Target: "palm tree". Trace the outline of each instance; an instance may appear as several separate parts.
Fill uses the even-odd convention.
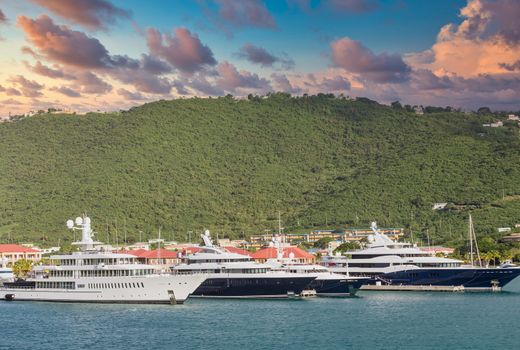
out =
[[[20,259],[15,262],[13,266],[13,272],[16,276],[18,278],[23,278],[27,277],[27,273],[31,270],[33,263],[31,260],[24,259]]]
[[[482,254],[481,253],[481,258],[484,263],[485,268],[486,267],[490,267],[489,266],[490,261],[494,258],[494,254],[491,252],[486,252]]]

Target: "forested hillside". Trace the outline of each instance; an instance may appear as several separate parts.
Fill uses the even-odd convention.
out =
[[[300,231],[315,227],[367,226],[375,219],[380,226],[401,227],[414,230],[414,237],[424,237],[427,228],[434,243],[461,241],[466,233],[466,220],[471,209],[478,233],[496,235],[496,228],[520,223],[520,142],[518,125],[506,122],[502,128],[483,128],[482,124],[496,119],[494,115],[443,112],[420,115],[399,108],[384,106],[365,99],[353,101],[328,95],[296,97],[273,93],[270,97],[239,100],[228,97],[212,99],[197,98],[153,102],[121,113],[76,115],[44,114],[0,124],[0,242],[32,240],[43,245],[70,240],[73,235],[65,229],[65,220],[83,213],[90,215],[99,240],[115,239],[116,229],[120,238],[126,233],[129,240],[155,236],[160,226],[166,238],[184,239],[188,231],[212,230],[220,236],[243,237],[277,227],[277,214],[280,210],[285,231]],[[448,210],[439,212],[431,210],[434,202],[449,202]]]

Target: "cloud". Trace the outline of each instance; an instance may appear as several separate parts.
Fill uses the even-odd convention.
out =
[[[171,66],[170,66],[165,62],[150,55],[144,54],[143,54],[141,59],[141,63],[142,69],[143,69],[150,73],[157,75],[165,74],[166,73],[170,73],[172,70]]]
[[[413,72],[412,77],[412,86],[420,90],[436,90],[453,88],[453,83],[449,77],[445,76],[440,77],[434,74],[430,70],[424,69],[420,69]]]
[[[280,63],[283,69],[288,70],[294,68],[294,62],[291,58],[278,57],[270,53],[265,49],[261,47],[256,46],[250,43],[246,43],[240,50],[236,55],[237,56],[245,59],[252,63],[259,64],[264,67],[272,67],[276,63]]]
[[[327,5],[334,11],[349,13],[361,13],[370,12],[378,9],[379,5],[377,1],[373,0],[328,0]]]
[[[384,53],[377,55],[357,41],[345,37],[331,43],[332,55],[332,60],[335,65],[344,69],[350,72],[359,74],[371,81],[382,83],[387,83],[391,82],[396,83],[408,80],[411,69],[403,60],[401,56],[397,54],[390,54]]]
[[[62,70],[58,69],[53,69],[49,67],[44,65],[39,61],[37,61],[35,65],[31,66],[28,62],[24,62],[24,63],[29,70],[37,74],[48,77],[53,78],[59,78],[68,80],[72,80],[75,78],[74,77],[70,75],[63,72]]]
[[[38,83],[38,82],[26,79],[26,78],[18,74],[17,76],[10,78],[9,81],[15,84],[17,84],[22,93],[26,97],[38,97],[43,95],[40,90],[44,88],[44,85]]]
[[[81,97],[81,94],[78,92],[68,87],[63,86],[59,87],[54,87],[50,88],[51,91],[55,91],[67,96],[76,98],[77,97]]]
[[[159,57],[163,58],[173,66],[182,72],[190,74],[203,69],[209,66],[213,66],[217,63],[210,48],[202,43],[196,34],[192,34],[187,28],[174,28],[174,36],[167,34],[161,34],[158,30],[151,28],[147,28],[147,44],[150,52]]]
[[[72,30],[65,26],[61,26],[55,25],[51,18],[45,15],[40,15],[34,20],[24,16],[18,16],[18,25],[25,33],[29,41],[38,49],[39,53],[47,59],[69,65],[74,66],[90,68],[107,68],[113,65],[113,61],[104,46],[96,39],[88,36],[81,32]]]
[[[293,86],[285,74],[275,73],[274,72],[271,76],[272,79],[276,90],[286,92],[292,94],[298,94],[302,92],[302,89],[298,87]]]
[[[122,18],[127,19],[131,17],[131,12],[117,7],[105,0],[30,0],[36,3],[61,17],[90,29],[96,30],[99,29],[106,29],[107,26]]]
[[[110,92],[112,90],[112,86],[104,81],[96,75],[90,72],[86,71],[78,74],[74,77],[76,78],[74,84],[80,87],[81,92],[88,94],[102,94]]]
[[[340,76],[335,76],[337,77],[323,79],[321,83],[320,84],[320,88],[325,92],[333,92],[350,90],[351,86],[350,81]]]
[[[145,96],[138,92],[132,92],[122,88],[121,88],[117,90],[117,94],[124,97],[125,99],[130,100],[145,100],[146,98]]]
[[[233,0],[215,0],[215,1],[219,7],[219,15],[221,19],[225,21],[226,24],[238,27],[250,27],[248,26],[263,28],[276,28],[276,22],[273,16],[269,12],[261,0],[243,0],[239,1]]]
[[[507,0],[469,0],[466,6],[460,10],[461,23],[457,24],[451,23],[447,24],[440,29],[435,44],[425,52],[408,55],[406,61],[415,68],[429,69],[439,75],[455,75],[467,77],[477,76],[481,74],[501,74],[508,73],[515,70],[507,69],[514,67],[520,56],[520,27],[517,20],[520,16],[520,2]],[[431,59],[423,62],[416,60],[417,56],[427,53]]]
[[[515,62],[510,64],[504,63],[499,63],[499,66],[509,71],[520,71],[520,59]]]
[[[21,102],[11,98],[9,99],[8,99],[0,101],[0,104],[5,105],[22,105],[22,103]]]
[[[137,70],[122,69],[112,72],[112,76],[119,81],[126,84],[130,84],[134,86],[137,90],[147,93],[160,94],[169,94],[171,90],[172,86],[170,79],[163,77],[159,77],[152,74],[144,70],[139,69]]]
[[[0,24],[6,23],[7,22],[7,18],[2,10],[0,8]]]
[[[26,46],[22,46],[21,49],[20,49],[23,54],[29,55],[36,59],[40,59],[43,58],[39,55],[33,50],[30,47]]]
[[[218,65],[217,70],[219,74],[219,78],[217,80],[217,85],[221,88],[230,92],[234,92],[238,89],[246,89],[259,90],[267,92],[271,89],[269,81],[263,78],[261,78],[256,74],[245,71],[238,71],[235,66],[227,61],[223,61]]]
[[[198,91],[205,95],[212,96],[219,96],[224,95],[225,91],[219,87],[207,80],[206,76],[196,75],[189,83],[189,87]]]

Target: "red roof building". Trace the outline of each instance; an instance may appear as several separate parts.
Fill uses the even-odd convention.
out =
[[[31,248],[26,247],[16,244],[0,244],[0,261],[6,261],[6,263],[12,265],[17,261],[21,259],[25,259],[33,261],[33,262],[41,260],[42,252]]]
[[[282,259],[291,259],[293,262],[309,264],[314,264],[316,261],[316,257],[300,248],[293,246],[282,248]],[[270,259],[277,259],[278,252],[276,248],[272,247],[268,247],[255,252],[251,256],[254,260],[261,263],[265,262]]]
[[[179,254],[180,253],[162,248],[160,249],[150,250],[152,251],[142,249],[126,251],[119,251],[119,253],[130,254],[136,256],[138,261],[142,263],[154,265],[171,265],[179,263]]]

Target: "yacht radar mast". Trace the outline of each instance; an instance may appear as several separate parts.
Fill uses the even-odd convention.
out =
[[[204,234],[201,235],[201,237],[203,240],[206,247],[213,247],[213,243],[210,235],[210,231],[205,229]]]
[[[71,244],[79,246],[81,251],[85,251],[92,250],[95,245],[101,244],[101,242],[94,242],[93,237],[94,233],[91,228],[91,219],[86,216],[81,217],[77,217],[74,221],[70,219],[66,221],[67,228],[73,231],[76,230],[81,230],[82,234],[81,241],[74,242]]]

